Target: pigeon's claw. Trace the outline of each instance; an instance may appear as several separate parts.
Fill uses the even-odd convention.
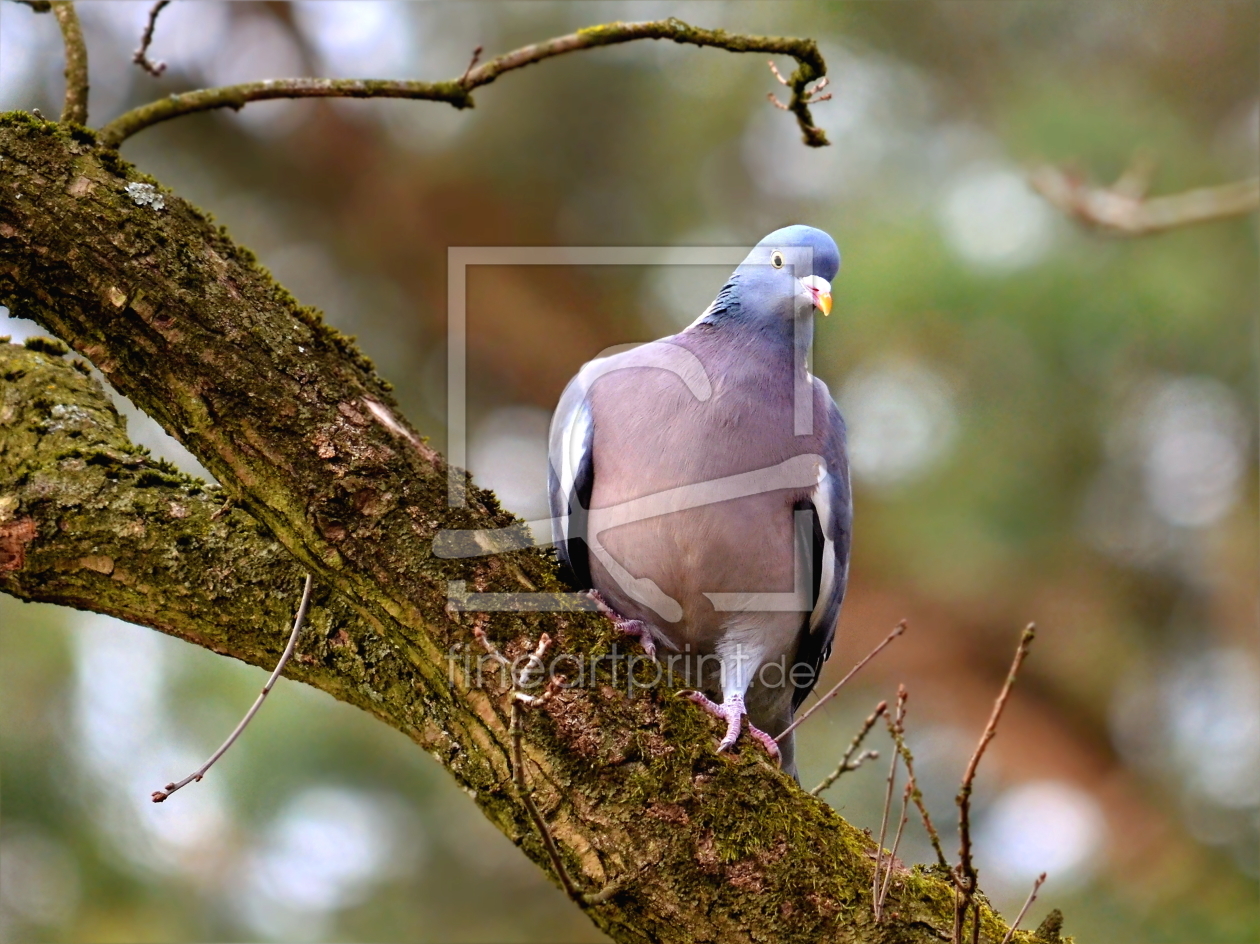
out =
[[[693,702],[710,714],[726,723],[727,728],[722,740],[717,749],[719,753],[724,752],[734,745],[740,732],[744,711],[742,699],[733,698],[720,704],[714,702],[702,693],[697,691],[683,691],[681,696]]]
[[[702,693],[695,691],[684,691],[679,694],[698,705],[706,711],[726,723],[727,728],[722,740],[717,749],[719,753],[729,750],[735,743],[740,733],[746,710],[743,697],[736,694],[730,695],[721,705],[712,701]],[[780,751],[773,737],[752,725],[750,720],[748,726],[750,736],[761,743],[776,764],[780,764],[781,760]]]
[[[627,619],[610,607],[597,590],[590,590],[589,595],[594,601],[599,612],[609,619],[620,633],[636,638],[650,659],[656,661],[656,645],[649,626],[645,621],[633,619]]]

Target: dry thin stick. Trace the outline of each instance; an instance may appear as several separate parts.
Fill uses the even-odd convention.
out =
[[[962,901],[962,892],[956,875],[955,874],[954,891],[954,919],[953,930],[950,940],[953,944],[961,944],[962,922],[961,914],[963,914]]]
[[[61,119],[63,123],[86,125],[88,113],[89,77],[87,51],[80,22],[72,0],[52,0],[51,7],[61,30],[65,52],[65,73],[66,87],[64,105]]]
[[[571,899],[580,900],[582,895],[569,875],[548,825],[532,799],[532,791],[526,779],[523,752],[522,724],[523,698],[531,698],[514,691],[512,703],[509,733],[512,742],[513,778],[520,799],[541,837],[547,855],[566,893]],[[529,705],[539,704],[547,697],[545,693],[537,699],[531,699]]]
[[[890,735],[907,768],[909,782],[913,789],[911,796],[919,811],[939,863],[944,869],[949,870],[950,866],[943,852],[938,832],[931,819],[918,786],[913,767],[913,756],[905,741],[904,719],[902,723],[896,724],[889,722],[888,727]],[[899,686],[899,698],[904,690],[904,686]]]
[[[1011,941],[1016,930],[1032,904],[1035,900],[1039,890],[1046,879],[1047,875],[1044,871],[1035,881],[1030,893],[1023,906],[1010,926],[1006,934],[1003,938],[1001,944],[1007,944]]]
[[[788,108],[796,117],[807,146],[826,146],[826,134],[814,124],[810,113],[811,95],[807,87],[823,78],[827,68],[816,43],[811,39],[746,35],[695,27],[675,18],[663,20],[599,25],[518,49],[466,70],[459,78],[439,82],[343,79],[295,78],[260,81],[175,94],[128,111],[99,129],[98,140],[104,145],[115,148],[132,135],[156,123],[195,112],[227,107],[238,109],[250,102],[282,98],[334,97],[365,98],[397,98],[444,101],[459,109],[473,107],[472,89],[491,83],[502,74],[564,53],[644,39],[658,39],[705,47],[723,48],[733,52],[755,52],[792,56],[799,64],[788,81],[793,93]]]
[[[470,74],[479,61],[483,50],[483,45],[476,46],[471,55],[470,61],[463,75],[460,80],[460,83],[466,85]]]
[[[609,900],[620,888],[624,879],[611,882],[598,892],[590,893],[581,892],[569,874],[548,824],[533,800],[533,790],[526,777],[523,747],[523,709],[538,707],[550,700],[561,687],[557,679],[551,679],[541,696],[530,696],[520,689],[532,685],[534,674],[544,669],[543,658],[552,641],[548,634],[543,633],[525,665],[512,681],[509,735],[511,742],[511,763],[513,783],[527,813],[541,837],[546,854],[564,890],[570,898],[583,907],[601,904]],[[491,656],[503,664],[509,663],[479,625],[473,628],[474,636]]]
[[[162,802],[175,792],[192,782],[201,780],[209,769],[234,743],[259,710],[263,702],[278,679],[294,650],[309,608],[313,584],[313,578],[309,573],[306,578],[300,604],[288,642],[276,667],[250,709],[221,746],[197,771],[180,781],[167,784],[164,790],[153,792],[151,796],[154,803]]]
[[[1147,198],[1141,170],[1129,170],[1111,187],[1097,187],[1057,167],[1047,166],[1034,170],[1029,176],[1029,184],[1054,206],[1084,224],[1112,235],[1139,236],[1250,213],[1260,209],[1260,178],[1251,178],[1213,187],[1195,189],[1167,196]]]
[[[810,792],[812,796],[817,796],[830,787],[843,773],[858,769],[866,759],[878,759],[879,755],[877,751],[865,751],[851,763],[851,759],[879,717],[883,715],[887,708],[887,701],[881,701],[876,707],[875,711],[866,719],[862,727],[852,740],[840,761],[838,767]]]
[[[164,62],[152,62],[147,55],[150,46],[152,42],[158,15],[169,4],[171,0],[158,0],[149,12],[146,28],[142,35],[141,45],[136,51],[133,57],[133,62],[138,65],[155,78],[161,77],[168,65]]]
[[[901,816],[890,853],[886,862],[885,879],[879,891],[876,913],[877,923],[882,917],[884,903],[892,881],[892,877],[896,861],[896,856],[905,826],[908,820],[908,813],[911,793],[914,786],[913,781],[908,781],[903,791],[903,800]]]
[[[961,902],[955,908],[955,944],[961,944],[961,933],[966,913],[977,888],[977,875],[972,858],[972,846],[970,830],[970,803],[974,780],[980,760],[993,737],[1020,668],[1035,636],[1035,624],[1030,623],[1023,632],[1007,677],[994,705],[991,715],[965,771],[956,802],[959,808],[960,861],[954,872],[961,891]],[[972,941],[978,940],[979,922],[978,904],[975,910]]]
[[[894,751],[887,780],[887,788],[877,848],[873,884],[873,909],[876,923],[880,923],[882,906],[880,875],[884,843],[891,806],[897,766],[900,755]],[[904,707],[907,696],[903,685],[899,690],[894,716],[895,721],[900,721],[904,715]]]
[[[776,742],[780,742],[824,705],[828,701],[861,669],[885,648],[891,642],[905,631],[908,622],[903,619],[891,633],[865,657],[859,662],[806,712],[798,718],[776,738]]]
[[[894,752],[893,758],[887,782],[887,792],[881,822],[880,834],[877,844],[872,890],[873,906],[875,920],[878,924],[881,918],[879,894],[881,865],[889,813],[891,808],[895,772],[898,759],[898,755]]]

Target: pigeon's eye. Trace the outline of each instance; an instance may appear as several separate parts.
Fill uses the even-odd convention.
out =
[[[779,269],[783,267],[784,263],[784,257],[781,251],[776,250],[771,253],[771,263],[774,268]]]

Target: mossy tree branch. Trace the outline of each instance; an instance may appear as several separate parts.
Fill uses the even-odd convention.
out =
[[[522,47],[470,68],[459,78],[436,82],[362,79],[290,78],[261,81],[174,94],[126,112],[99,129],[100,142],[115,149],[129,137],[154,124],[188,114],[225,107],[239,109],[250,102],[277,99],[312,98],[397,98],[445,102],[459,109],[474,107],[471,91],[494,81],[502,74],[566,53],[645,39],[663,39],[685,44],[736,51],[792,56],[799,66],[785,83],[793,90],[788,109],[796,115],[806,145],[823,146],[828,143],[824,132],[812,123],[808,85],[823,78],[827,67],[813,39],[747,35],[695,27],[675,18],[662,20],[633,23],[618,22],[581,29],[575,33]]]
[[[31,349],[0,343],[0,589],[18,598],[82,608],[153,628],[258,666],[272,667],[283,648],[303,571],[290,554],[249,515],[236,507],[224,511],[225,494],[154,459],[129,441],[123,420],[81,361],[77,367],[32,343]],[[380,703],[364,685],[374,667],[363,654],[385,648],[381,633],[338,595],[319,592],[297,655],[287,673],[371,712]],[[392,677],[380,686],[409,685],[409,679]],[[388,659],[386,671],[402,664]]]
[[[221,495],[130,450],[102,395],[63,362],[28,352],[6,351],[0,407],[3,589],[18,596],[113,613],[259,665],[271,665],[284,643],[289,607],[304,568],[315,574],[320,594],[291,675],[365,709],[405,733],[446,767],[492,821],[545,870],[552,866],[513,784],[506,681],[488,675],[485,687],[447,657],[483,631],[509,659],[531,650],[544,630],[556,640],[552,652],[585,660],[608,654],[613,635],[595,614],[455,613],[447,608],[447,581],[462,580],[481,593],[563,589],[551,558],[535,548],[493,558],[442,560],[431,556],[433,536],[442,529],[501,528],[513,523],[488,493],[472,487],[468,508],[446,507],[446,463],[405,423],[383,382],[355,349],[270,279],[250,255],[176,194],[138,202],[128,183],[154,184],[83,130],[12,113],[0,119],[0,302],[61,337],[194,453],[223,485]],[[532,792],[574,881],[584,889],[617,888],[586,908],[593,921],[616,941],[770,940],[780,942],[936,941],[952,923],[953,889],[949,879],[919,870],[896,873],[880,926],[872,923],[872,841],[745,746],[735,757],[714,754],[714,722],[661,689],[630,698],[614,686],[605,660],[579,686],[560,692],[529,716],[523,744]],[[981,939],[998,942],[1008,928],[984,907]],[[236,509],[212,521],[227,495]],[[279,608],[267,592],[283,591]]]

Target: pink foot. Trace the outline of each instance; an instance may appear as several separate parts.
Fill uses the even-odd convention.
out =
[[[717,750],[722,753],[733,746],[739,735],[743,718],[747,715],[742,695],[732,695],[721,704],[715,703],[698,691],[684,691],[679,694],[698,705],[706,711],[727,724],[727,730]],[[750,720],[748,725],[749,735],[762,744],[777,766],[781,761],[780,752],[774,738],[752,725]]]
[[[624,634],[636,638],[648,656],[656,662],[656,646],[649,627],[644,621],[625,618],[611,608],[597,590],[590,590],[589,594],[596,604],[598,611],[609,619],[617,630]]]

